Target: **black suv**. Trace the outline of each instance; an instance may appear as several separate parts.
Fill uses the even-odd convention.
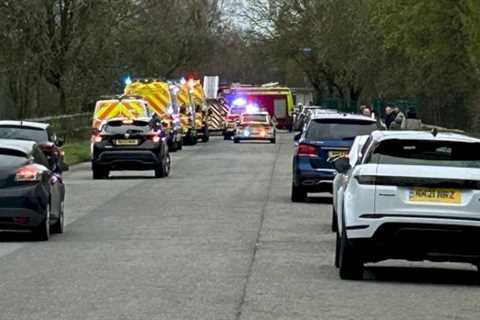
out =
[[[165,131],[156,123],[148,119],[125,120],[123,119],[111,119],[102,126],[99,133],[93,138],[92,155],[92,163],[93,179],[103,179],[108,178],[109,172],[113,170],[155,170],[155,177],[160,178],[168,176],[170,171],[170,158]]]

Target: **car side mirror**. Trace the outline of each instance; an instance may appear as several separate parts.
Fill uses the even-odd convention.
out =
[[[294,141],[297,142],[299,141],[302,135],[301,131],[300,133],[297,133],[294,137]]]
[[[336,171],[342,174],[346,174],[351,168],[350,162],[348,158],[346,157],[336,159],[333,163],[334,167]]]
[[[57,147],[61,147],[63,146],[65,142],[63,138],[58,138],[55,143]]]

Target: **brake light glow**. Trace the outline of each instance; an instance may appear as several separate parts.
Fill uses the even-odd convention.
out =
[[[298,147],[297,151],[297,155],[300,156],[316,157],[317,155],[317,151],[315,147],[311,145],[305,144],[300,144]]]
[[[28,165],[17,170],[16,174],[15,181],[22,182],[29,182],[40,181],[40,173],[36,166],[32,165]]]
[[[151,138],[154,143],[159,143],[161,141],[161,137],[158,135],[153,135],[152,138]]]

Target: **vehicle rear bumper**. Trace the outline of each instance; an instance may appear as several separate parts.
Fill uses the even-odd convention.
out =
[[[145,150],[138,150],[134,151],[105,151],[99,154],[97,158],[93,159],[92,165],[96,167],[107,167],[111,170],[151,170],[157,167],[161,164],[161,158],[155,153],[151,151]]]
[[[375,262],[388,259],[403,259],[415,261],[423,261],[421,260],[477,263],[480,262],[480,224],[474,226],[470,225],[450,224],[414,223],[385,223],[377,229],[373,236],[368,238],[351,238],[350,235],[353,230],[347,228],[348,237],[351,244],[360,255],[365,262]]]
[[[333,182],[336,174],[335,170],[327,169],[319,169],[317,170],[296,170],[294,177],[294,184],[301,187],[308,192],[332,192]]]
[[[39,183],[34,185],[5,188],[0,189],[0,229],[10,229],[14,230],[31,228],[39,225],[45,217],[45,210],[47,206],[49,198],[47,190],[46,192]]]
[[[240,136],[236,135],[235,137],[234,135],[234,139],[242,141],[262,140],[269,141],[275,138],[275,136],[273,135],[269,135],[263,136],[259,135],[249,136],[248,137],[244,136]]]

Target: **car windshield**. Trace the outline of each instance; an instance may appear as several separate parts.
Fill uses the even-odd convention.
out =
[[[306,139],[311,140],[337,140],[339,139],[344,140],[349,139],[353,140],[356,136],[369,134],[373,131],[377,129],[376,122],[358,120],[342,119],[319,119],[317,120],[312,120],[307,128]]]
[[[125,123],[122,121],[111,121],[104,126],[103,132],[110,134],[123,134],[127,133],[134,134],[142,133],[141,134],[147,133],[152,129],[149,123],[145,121],[134,121],[131,123]]]
[[[38,143],[44,143],[49,141],[47,130],[28,127],[6,126],[0,126],[0,138],[4,139],[8,139],[25,140],[34,141]]]
[[[267,115],[261,114],[253,114],[251,115],[244,115],[243,118],[243,122],[265,122],[266,124],[267,120]]]
[[[442,166],[457,167],[480,168],[480,154],[477,152],[472,152],[472,150],[480,150],[480,143],[474,143],[443,141],[417,140],[388,140],[382,142],[374,151],[367,161],[371,163],[409,165]]]

